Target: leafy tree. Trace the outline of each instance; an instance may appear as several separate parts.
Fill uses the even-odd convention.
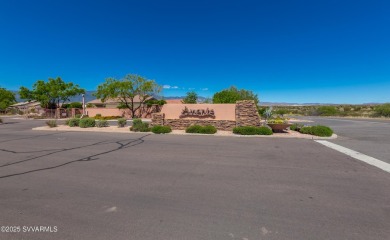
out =
[[[42,107],[47,108],[56,108],[60,107],[60,104],[70,100],[70,97],[85,93],[85,90],[76,85],[71,82],[65,82],[59,77],[55,78],[49,78],[47,82],[40,80],[34,83],[32,91],[25,87],[20,87],[19,95],[22,99],[31,100],[35,100],[40,102]]]
[[[162,106],[167,103],[166,101],[162,99],[163,100],[150,99],[152,100],[149,100],[145,101],[145,104],[149,107],[153,106],[154,105]]]
[[[252,91],[243,89],[237,89],[236,87],[232,86],[229,88],[221,91],[214,94],[213,97],[213,103],[236,103],[236,101],[243,100],[254,100],[256,105],[259,103],[258,95],[253,93]]]
[[[182,103],[190,104],[194,104],[197,103],[198,96],[196,92],[194,91],[189,91],[191,92],[187,92],[186,96],[182,101]]]
[[[16,103],[16,101],[14,93],[4,88],[0,88],[0,110],[4,110],[5,109],[11,105],[15,103]]]
[[[138,75],[134,74],[127,74],[123,79],[107,78],[104,83],[99,85],[97,91],[94,95],[99,98],[104,102],[108,99],[117,99],[121,102],[118,108],[125,108],[129,109],[133,117],[141,117],[142,113],[141,108],[148,99],[150,97],[160,92],[162,88],[154,80],[150,80]],[[135,103],[136,97],[140,99]]]
[[[70,108],[68,109],[75,108],[80,108],[81,110],[82,106],[82,103],[80,102],[71,102],[73,103],[63,104],[60,106],[63,108]]]

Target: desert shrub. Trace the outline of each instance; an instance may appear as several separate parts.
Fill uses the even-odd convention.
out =
[[[74,118],[70,119],[66,121],[66,125],[68,125],[70,127],[75,127],[79,126],[80,120],[79,118]]]
[[[328,137],[332,136],[333,132],[333,130],[326,126],[318,125],[316,126],[306,126],[301,128],[300,131],[300,132],[304,134],[308,134],[323,137]]]
[[[109,125],[108,121],[106,120],[97,120],[95,126],[96,124],[96,127],[100,128],[104,127],[108,127]]]
[[[170,126],[166,126],[156,125],[157,126],[153,126],[151,129],[152,132],[156,134],[164,134],[172,132],[172,130]]]
[[[47,121],[46,122],[46,123],[50,128],[57,127],[57,121],[55,120],[49,120]]]
[[[389,117],[390,117],[390,103],[385,103],[387,104],[378,105],[380,106],[375,107],[375,113],[380,116]]]
[[[240,126],[242,127],[237,127],[233,128],[233,133],[241,135],[272,135],[273,133],[271,129],[267,127],[262,126],[264,127],[245,126]]]
[[[149,124],[147,123],[142,122],[142,120],[140,119],[133,119],[133,126],[131,127],[130,128],[131,131],[138,132],[148,132],[150,131]]]
[[[214,134],[218,131],[217,130],[214,126],[210,125],[201,126],[199,125],[193,125],[186,128],[186,133],[191,133],[208,134]]]
[[[101,116],[97,118],[95,116],[95,119],[100,120],[113,120],[123,118],[120,116]]]
[[[94,115],[96,116],[93,118],[97,120],[102,118],[102,115],[98,113],[99,114]]]
[[[275,113],[282,116],[289,113],[289,110],[285,109],[277,109],[279,110],[275,110]]]
[[[290,126],[290,130],[297,131],[301,131],[299,130],[305,126],[303,124],[295,123],[294,124]]]
[[[264,116],[263,115],[267,108],[265,107],[262,107],[258,108],[258,113],[260,116]]]
[[[319,107],[318,107],[316,111],[317,111],[318,115],[323,116],[334,116],[339,114],[339,112],[337,108],[333,106],[321,106]]]
[[[188,127],[187,127],[185,131],[187,132],[185,133],[199,133],[201,130],[202,126],[198,125],[193,125]]]
[[[201,129],[201,132],[199,133],[206,134],[214,134],[218,131],[217,130],[214,126],[210,125],[205,125],[207,126],[203,126]]]
[[[95,119],[93,118],[82,118],[84,119],[80,119],[79,124],[80,127],[83,128],[95,127]]]
[[[117,124],[118,122],[118,127],[123,127],[127,124],[127,120],[124,118],[119,118]]]

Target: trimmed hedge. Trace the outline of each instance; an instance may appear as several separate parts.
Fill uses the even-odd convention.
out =
[[[118,127],[123,127],[127,124],[127,120],[124,118],[119,118],[117,121]]]
[[[261,127],[247,126],[243,126],[241,127],[237,127],[233,128],[233,132],[234,134],[245,135],[272,135],[273,133],[271,129],[267,127],[263,126]]]
[[[156,125],[157,126],[153,126],[151,129],[152,132],[156,134],[164,134],[172,132],[172,130],[170,126],[166,126]]]
[[[69,119],[66,123],[69,127],[74,127],[79,126],[80,120],[79,118],[71,118],[73,119]]]
[[[303,129],[304,125],[303,124],[295,123],[294,124],[290,126],[290,130],[297,131],[299,132],[302,127]]]
[[[316,126],[306,126],[301,128],[300,131],[300,132],[304,134],[308,134],[323,137],[328,137],[332,136],[333,132],[333,130],[326,126],[318,125]]]
[[[210,125],[200,126],[202,125],[192,125],[194,126],[190,126],[186,129],[186,133],[191,133],[208,134],[214,134],[218,131],[217,130],[214,126]]]
[[[140,119],[133,119],[133,125],[134,126],[130,127],[130,131],[139,132],[150,132],[151,128],[150,130],[149,125],[150,124],[142,122],[142,120]]]
[[[104,127],[108,127],[109,125],[108,121],[106,120],[97,120],[95,126],[96,124],[96,127],[100,128]]]
[[[79,126],[80,128],[84,128],[95,127],[95,119],[93,118],[82,118],[84,119],[80,119]]]

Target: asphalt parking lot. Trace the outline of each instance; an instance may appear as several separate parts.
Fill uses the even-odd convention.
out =
[[[44,125],[42,121],[6,119],[7,124],[0,125],[0,226],[20,226],[22,231],[18,233],[0,232],[0,239],[232,239],[248,240],[259,239],[390,239],[390,174],[326,147],[312,140],[300,139],[248,138],[138,134],[125,134],[31,131],[31,127]],[[23,227],[44,226],[56,227],[57,231],[43,233],[23,232]],[[337,143],[355,147],[358,142],[348,143],[349,133],[341,133]],[[384,160],[389,152],[381,152],[374,156]],[[363,140],[374,146],[377,139],[367,139]],[[368,147],[363,153],[372,154]]]

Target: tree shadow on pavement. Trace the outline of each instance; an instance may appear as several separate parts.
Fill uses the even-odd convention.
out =
[[[78,162],[86,162],[98,160],[100,155],[101,156],[110,153],[118,151],[122,149],[124,149],[136,146],[142,144],[145,140],[143,139],[151,134],[148,134],[143,136],[136,139],[127,140],[111,141],[107,142],[109,141],[100,142],[92,144],[85,146],[73,148],[62,150],[52,153],[43,155],[30,159],[23,160],[18,162],[6,165],[0,166],[2,167],[27,161],[58,153],[75,149],[80,148],[82,148],[95,145],[104,144],[110,144],[112,143],[117,144],[117,147],[113,149],[95,154],[91,155],[85,157],[70,161],[54,166],[43,168],[36,169],[23,172],[0,176],[0,179],[7,178],[15,176],[24,175],[30,173],[48,170],[54,169],[67,165]]]

